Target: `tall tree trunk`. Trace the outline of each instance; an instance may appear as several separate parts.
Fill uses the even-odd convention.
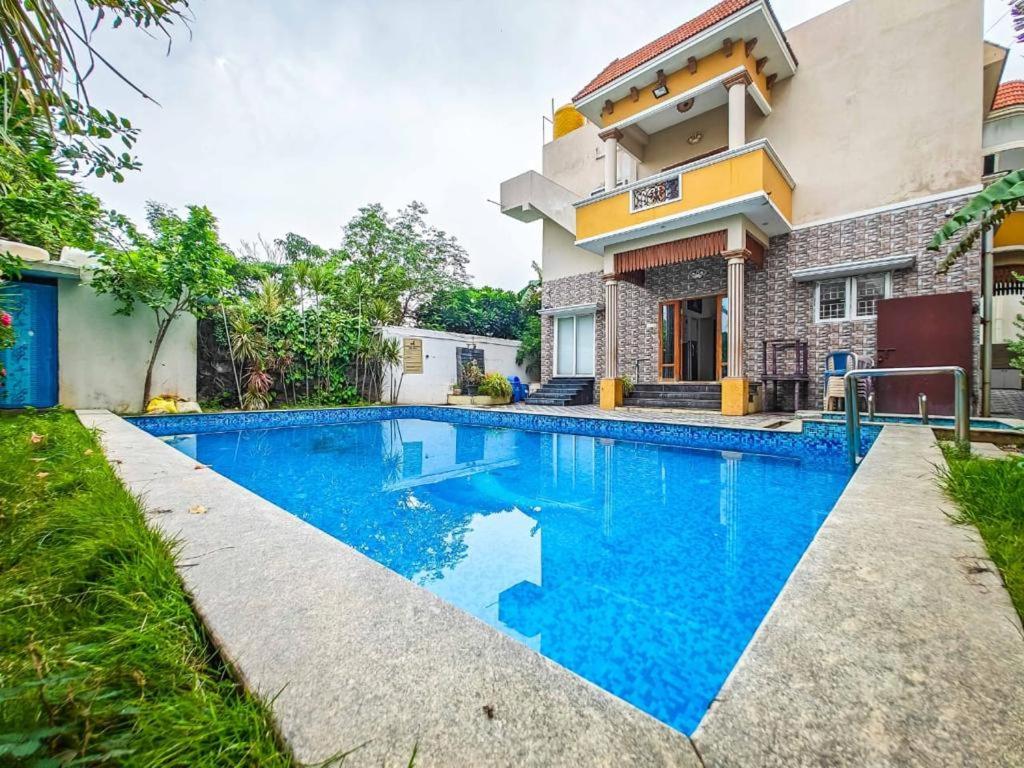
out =
[[[165,319],[161,320],[158,313],[158,327],[152,350],[147,367],[144,385],[144,392],[142,409],[145,410],[150,400],[151,395],[152,375],[156,360],[168,329],[175,315],[168,315]]]

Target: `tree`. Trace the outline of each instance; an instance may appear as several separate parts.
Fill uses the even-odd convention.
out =
[[[462,287],[441,292],[427,301],[417,310],[417,325],[424,328],[502,338],[519,339],[522,332],[525,318],[519,295],[512,291],[484,286],[480,288],[472,287]]]
[[[356,304],[358,297],[389,302],[395,305],[398,322],[404,322],[415,315],[417,308],[437,293],[463,286],[468,283],[467,265],[469,256],[453,236],[426,224],[427,209],[420,203],[414,201],[394,216],[389,215],[379,203],[366,206],[345,227],[342,247],[338,256],[345,265],[339,287],[347,303]]]
[[[234,257],[219,240],[215,218],[206,207],[190,206],[184,219],[168,207],[150,201],[147,206],[147,220],[153,235],[144,234],[123,220],[122,225],[130,245],[127,250],[106,248],[91,284],[98,293],[112,295],[116,301],[115,314],[131,316],[139,305],[153,311],[156,322],[156,334],[148,363],[143,390],[144,405],[150,401],[153,368],[166,334],[176,318],[185,312],[200,315],[217,302],[220,294],[230,286]]]
[[[117,138],[125,149],[131,149],[136,135],[127,119],[96,108],[90,101],[86,87],[87,78],[98,68],[105,68],[144,98],[150,98],[96,49],[92,38],[106,20],[116,29],[125,22],[150,34],[156,29],[170,41],[170,27],[177,21],[187,21],[188,0],[30,0],[11,0],[0,4],[0,63],[9,84],[4,103],[2,133],[10,128],[10,116],[20,109],[45,120],[50,134],[55,140],[62,136],[65,157],[73,163],[75,172],[102,176],[108,173],[117,181],[122,179],[121,170],[138,168],[138,162],[120,148],[116,153],[106,142]]]
[[[82,190],[71,178],[72,167],[62,152],[61,144],[51,136],[42,117],[31,113],[23,103],[18,103],[9,115],[6,135],[0,143],[0,238],[22,242],[43,248],[56,257],[65,245],[91,250],[105,229],[105,213],[98,199]],[[9,101],[12,77],[0,74],[0,100]]]
[[[539,314],[542,304],[542,273],[539,265],[534,261],[531,265],[536,275],[519,293],[519,298],[524,318],[523,329],[519,337],[521,344],[517,354],[516,363],[524,366],[528,374],[539,379],[541,364],[541,323]]]

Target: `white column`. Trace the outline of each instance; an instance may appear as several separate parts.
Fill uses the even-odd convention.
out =
[[[747,78],[742,76],[727,82],[728,96],[728,149],[735,149],[743,146],[746,142],[745,118],[746,106],[746,92]]]
[[[604,166],[604,188],[606,192],[614,190],[616,186],[617,176],[617,157],[618,143],[622,134],[617,130],[613,130],[605,134],[600,135],[604,140],[605,149]]]
[[[724,254],[727,258],[728,333],[727,352],[727,373],[729,378],[740,378],[744,376],[743,353],[744,286],[745,253],[732,251]]]
[[[605,277],[605,369],[604,378],[618,378],[619,374],[618,355],[618,300],[619,285],[618,280],[613,277]]]

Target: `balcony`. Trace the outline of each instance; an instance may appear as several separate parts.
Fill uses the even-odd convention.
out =
[[[575,235],[576,213],[574,208],[575,194],[533,170],[500,183],[500,207],[503,214],[524,222],[531,222],[545,217],[554,222],[570,233]]]
[[[994,237],[993,245],[995,249],[1014,249],[1024,247],[1024,212],[1014,212],[1007,215],[996,231]]]
[[[776,235],[791,231],[793,181],[768,141],[761,139],[741,146],[576,202],[576,245],[599,254],[608,246],[676,230],[738,214],[744,215],[767,235]]]

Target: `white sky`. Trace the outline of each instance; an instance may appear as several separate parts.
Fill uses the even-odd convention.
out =
[[[391,211],[415,198],[428,205],[431,223],[456,236],[468,250],[474,282],[517,290],[531,277],[530,261],[539,258],[540,225],[522,223],[501,215],[495,204],[501,180],[540,166],[542,115],[550,113],[551,99],[563,104],[611,59],[627,53],[704,10],[714,0],[479,0],[196,0],[191,35],[179,30],[168,57],[165,44],[126,27],[98,38],[102,53],[162,104],[147,103],[108,76],[97,75],[89,82],[93,102],[129,117],[142,132],[136,149],[144,167],[119,185],[103,179],[86,183],[108,205],[141,221],[145,200],[153,199],[173,205],[207,204],[220,219],[222,238],[233,247],[241,240],[272,239],[292,230],[326,246],[338,244],[341,226],[364,204],[381,201]],[[840,0],[774,0],[773,6],[784,29],[841,4]],[[1005,0],[985,0],[987,39],[1006,45],[1014,38]],[[1012,51],[1005,78],[1024,76],[1024,60],[1019,46]]]

